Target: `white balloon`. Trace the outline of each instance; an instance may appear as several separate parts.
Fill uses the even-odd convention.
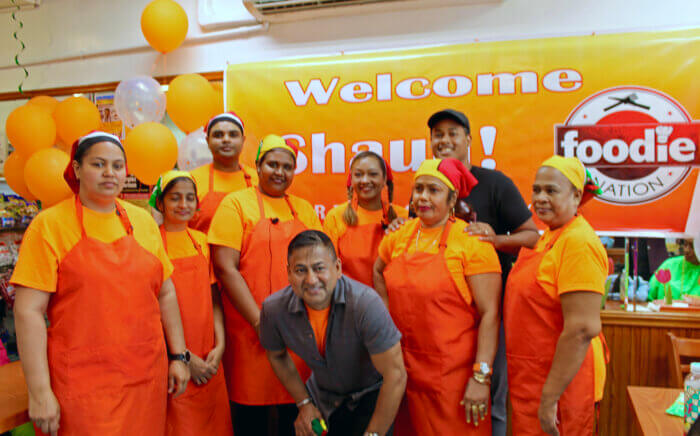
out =
[[[180,170],[188,171],[203,165],[213,162],[213,157],[208,145],[204,131],[202,127],[189,134],[181,140],[178,150],[178,159],[177,163]]]
[[[161,86],[157,81],[150,77],[146,76],[140,76],[120,82],[115,91],[114,103],[117,113],[120,118],[129,128],[133,128],[137,125],[146,122],[159,122],[163,119],[166,108],[166,98],[165,93],[161,90]]]

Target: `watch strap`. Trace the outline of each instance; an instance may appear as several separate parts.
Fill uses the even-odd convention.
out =
[[[183,353],[179,353],[173,354],[168,352],[168,358],[170,361],[177,360],[181,361],[184,363],[188,364],[190,360],[190,354],[189,350],[185,350]]]
[[[488,363],[482,362],[475,362],[472,369],[474,373],[480,373],[487,376],[491,376],[493,373],[493,369]]]

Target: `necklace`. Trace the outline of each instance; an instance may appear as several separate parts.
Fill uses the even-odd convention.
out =
[[[437,238],[441,235],[444,230],[444,226],[443,225],[442,231],[436,234],[433,238],[431,242],[431,243],[426,246],[424,251],[426,251],[431,247],[437,242]],[[419,226],[415,241],[415,251],[418,252],[418,243],[421,235],[422,225],[421,223]]]

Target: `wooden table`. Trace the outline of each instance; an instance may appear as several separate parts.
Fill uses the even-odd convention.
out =
[[[681,392],[681,389],[670,388],[646,387],[638,386],[627,386],[628,397],[639,428],[644,436],[679,436],[683,435],[683,418],[672,416],[665,413],[665,411],[675,400]]]
[[[28,395],[23,371],[20,362],[19,361],[0,366],[0,433],[8,431],[29,421],[27,410],[28,404]]]

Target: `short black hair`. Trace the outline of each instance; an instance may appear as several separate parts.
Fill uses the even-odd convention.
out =
[[[330,238],[324,232],[316,230],[305,230],[296,235],[290,242],[288,246],[287,259],[289,259],[294,251],[301,248],[320,245],[325,247],[332,255],[333,260],[337,259],[335,248]]]
[[[218,115],[213,118],[205,125],[206,131],[206,137],[208,138],[210,135],[211,129],[218,123],[223,121],[227,121],[232,123],[238,128],[242,135],[244,135],[244,130],[242,125],[237,121],[230,116],[227,112],[226,114],[222,114]]]

